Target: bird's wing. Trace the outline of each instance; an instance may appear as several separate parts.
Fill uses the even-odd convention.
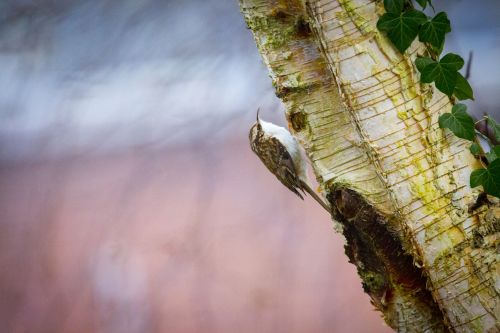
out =
[[[297,174],[296,169],[291,156],[284,146],[279,140],[275,138],[271,138],[270,140],[274,140],[277,142],[273,142],[272,147],[276,147],[277,151],[273,153],[271,158],[275,159],[275,165],[281,170],[276,170],[275,175],[282,175],[277,177],[285,186],[302,199],[303,199],[303,195],[299,191],[300,189],[303,193],[302,183]]]

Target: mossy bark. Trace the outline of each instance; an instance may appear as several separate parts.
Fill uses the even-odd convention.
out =
[[[500,312],[499,213],[497,208],[487,204],[469,211],[479,194],[479,190],[470,188],[468,181],[470,172],[479,165],[470,153],[466,142],[439,128],[437,121],[440,114],[451,111],[451,100],[430,85],[421,84],[414,63],[415,56],[426,54],[423,46],[417,42],[402,56],[376,28],[376,23],[383,10],[382,1],[358,0],[240,0],[241,9],[269,71],[278,96],[286,106],[286,116],[291,131],[305,148],[323,192],[334,208],[332,215],[346,239],[346,253],[358,269],[365,290],[390,327],[402,332],[500,332]]]

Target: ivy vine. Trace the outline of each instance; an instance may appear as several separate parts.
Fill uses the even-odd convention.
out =
[[[457,54],[449,53],[441,56],[445,41],[446,34],[451,32],[451,24],[445,12],[439,12],[433,17],[429,17],[422,11],[429,5],[435,13],[431,0],[415,0],[422,10],[417,9],[410,0],[384,0],[384,6],[386,13],[380,17],[377,23],[378,30],[385,33],[394,46],[403,54],[417,37],[426,46],[428,57],[417,57],[415,65],[420,74],[420,82],[429,84],[433,83],[438,90],[449,96],[453,104],[451,112],[442,114],[439,118],[439,126],[444,129],[448,129],[456,136],[471,142],[470,151],[482,163],[482,168],[473,171],[470,176],[470,187],[482,186],[485,192],[496,197],[500,198],[500,145],[495,145],[495,142],[500,142],[500,126],[493,118],[486,116],[476,122],[468,112],[466,104],[456,103],[456,100],[474,99],[473,90],[466,78],[459,71],[464,65],[464,59]],[[493,140],[476,130],[476,125],[481,122],[485,122],[484,126],[493,132]]]

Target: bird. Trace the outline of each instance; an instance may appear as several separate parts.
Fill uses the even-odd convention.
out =
[[[307,164],[305,156],[296,140],[287,129],[269,122],[259,119],[259,110],[257,110],[257,119],[250,129],[249,134],[249,138],[251,150],[257,155],[270,172],[274,174],[281,183],[303,200],[307,191],[322,207],[330,213],[331,211],[330,206],[308,185],[307,168]]]

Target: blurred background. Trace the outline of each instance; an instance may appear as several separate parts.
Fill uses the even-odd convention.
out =
[[[247,134],[258,106],[262,108],[262,117],[284,125],[283,108],[274,92],[251,35],[242,18],[236,0],[92,0],[2,0],[0,8],[0,332],[390,332],[365,295],[355,271],[343,253],[343,239],[333,231],[328,215],[308,197],[303,203],[270,175],[248,148]],[[448,36],[447,49],[467,57],[470,50],[474,52],[471,81],[477,99],[469,108],[478,115],[489,113],[498,117],[500,82],[500,3],[496,0],[435,2],[436,10],[447,9],[454,31]]]

